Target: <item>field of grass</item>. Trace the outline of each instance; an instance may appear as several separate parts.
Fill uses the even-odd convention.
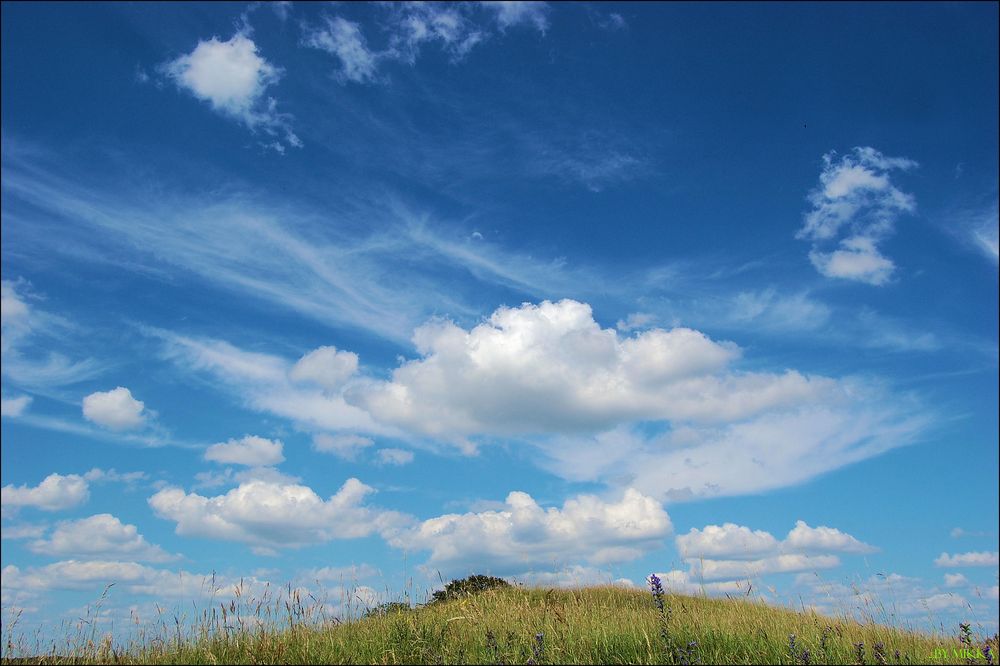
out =
[[[664,663],[779,664],[993,663],[997,650],[996,635],[984,644],[956,629],[953,634],[938,636],[770,606],[758,601],[663,595],[662,612],[649,592],[610,586],[567,590],[514,588],[498,589],[414,609],[398,606],[348,622],[318,620],[296,597],[268,608],[245,599],[202,612],[192,634],[164,623],[158,632],[140,635],[130,646],[118,646],[97,637],[31,660],[5,658],[4,663],[219,663],[496,664],[660,664]],[[5,651],[9,656],[14,645],[8,642]]]

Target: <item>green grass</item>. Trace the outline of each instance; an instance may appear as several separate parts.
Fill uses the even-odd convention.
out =
[[[771,606],[758,601],[666,595],[666,623],[646,591],[613,587],[594,587],[575,590],[549,590],[512,587],[409,610],[399,610],[343,623],[318,620],[295,599],[274,613],[253,602],[229,605],[224,615],[220,608],[200,614],[195,631],[185,636],[165,622],[157,635],[143,635],[126,648],[88,639],[69,651],[57,650],[47,657],[33,657],[31,663],[89,662],[94,663],[317,663],[400,664],[475,663],[498,664],[553,663],[611,664],[713,663],[725,664],[804,663],[801,651],[808,650],[810,664],[859,663],[857,643],[864,643],[864,663],[987,663],[982,657],[968,661],[951,650],[963,648],[957,631],[951,636],[934,636],[869,622],[863,623]],[[789,636],[795,634],[796,656],[789,649]],[[936,650],[946,650],[947,658],[932,659]],[[989,642],[994,655],[997,651],[996,636]],[[985,644],[973,644],[972,650],[982,650]]]

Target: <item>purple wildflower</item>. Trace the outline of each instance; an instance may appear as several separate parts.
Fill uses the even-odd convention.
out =
[[[660,578],[653,572],[649,577],[649,583],[654,602],[661,613],[664,612],[664,589]]]
[[[879,641],[874,644],[873,649],[873,656],[877,664],[883,665],[887,664],[885,653],[885,646],[883,642]]]
[[[536,662],[541,662],[544,655],[544,633],[540,632],[535,634],[534,643],[532,646],[533,655]]]

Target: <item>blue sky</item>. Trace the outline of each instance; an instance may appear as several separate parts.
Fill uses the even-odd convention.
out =
[[[411,590],[418,599],[442,579],[487,572],[535,584],[643,583],[652,571],[677,591],[727,594],[754,586],[767,600],[836,612],[865,606],[852,586],[890,601],[899,621],[925,626],[972,620],[985,632],[997,630],[998,514],[997,4],[989,3],[823,5],[677,4],[146,4],[60,5],[4,3],[2,28],[3,600],[29,627],[77,617],[114,580],[107,618],[231,594],[237,580],[328,590],[333,613],[346,586],[362,604]],[[214,571],[218,590],[200,585]]]

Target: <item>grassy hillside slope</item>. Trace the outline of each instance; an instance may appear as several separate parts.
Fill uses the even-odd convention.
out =
[[[283,619],[259,622],[251,615],[211,613],[205,616],[200,636],[184,639],[165,635],[145,640],[124,651],[91,643],[75,658],[110,663],[295,663],[444,664],[459,663],[516,664],[570,663],[603,664],[716,663],[720,664],[989,663],[997,653],[996,637],[986,643],[962,642],[960,630],[949,636],[936,636],[783,609],[752,601],[665,595],[662,614],[649,592],[612,587],[597,587],[575,590],[501,589],[411,610],[391,610],[349,623],[318,624],[301,620],[304,614],[290,604]]]

